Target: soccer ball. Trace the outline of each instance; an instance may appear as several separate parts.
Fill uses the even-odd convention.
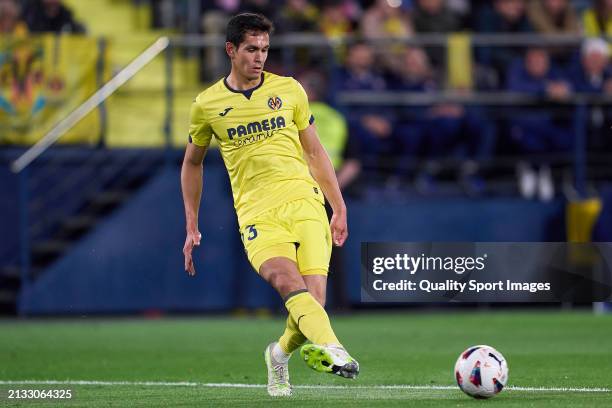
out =
[[[477,345],[469,348],[462,353],[457,360],[455,366],[455,377],[458,385],[461,390],[468,395],[475,398],[491,398],[500,392],[507,383],[509,370],[505,359],[502,354],[490,346],[482,345]]]

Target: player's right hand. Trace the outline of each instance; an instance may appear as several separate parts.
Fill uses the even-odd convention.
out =
[[[196,272],[193,261],[192,253],[194,246],[199,246],[201,239],[201,234],[197,229],[187,233],[185,244],[183,250],[185,266],[185,270],[189,276],[194,276]]]
[[[348,236],[347,220],[346,216],[346,212],[339,212],[341,213],[334,212],[331,218],[330,224],[330,228],[332,236],[332,241],[335,246],[342,247]]]

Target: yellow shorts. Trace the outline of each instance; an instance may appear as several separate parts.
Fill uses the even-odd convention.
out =
[[[250,262],[258,273],[261,265],[267,260],[274,257],[286,257],[297,263],[301,275],[318,274],[327,274],[332,246],[330,230],[326,212],[322,203],[314,198],[305,198],[286,203],[257,216],[241,228],[241,238]]]

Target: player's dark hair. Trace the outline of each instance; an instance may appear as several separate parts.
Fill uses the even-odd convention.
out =
[[[273,23],[267,18],[261,14],[253,13],[241,13],[236,15],[229,20],[226,31],[226,41],[231,43],[238,47],[244,40],[246,34],[250,32],[264,32],[270,34],[274,31]]]

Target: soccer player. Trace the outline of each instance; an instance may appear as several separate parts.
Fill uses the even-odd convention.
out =
[[[189,137],[181,173],[182,194],[185,206],[187,235],[184,247],[185,268],[190,276],[196,275],[191,252],[200,243],[201,235],[198,230],[198,212],[202,189],[204,156],[213,135],[217,141],[230,178],[241,237],[249,260],[253,267],[281,296],[289,313],[283,335],[276,341],[269,344],[264,353],[268,374],[268,393],[272,396],[291,396],[288,368],[289,355],[308,340],[312,342],[300,348],[300,354],[308,366],[318,371],[336,374],[346,378],[355,378],[359,372],[358,362],[348,354],[335,335],[324,307],[329,261],[332,243],[341,247],[348,236],[346,208],[329,157],[320,143],[304,89],[296,80],[263,71],[269,48],[269,36],[273,30],[272,22],[260,14],[244,13],[235,16],[228,21],[225,48],[231,62],[231,73],[197,96],[191,107]],[[324,194],[334,211],[329,225],[324,211]]]

